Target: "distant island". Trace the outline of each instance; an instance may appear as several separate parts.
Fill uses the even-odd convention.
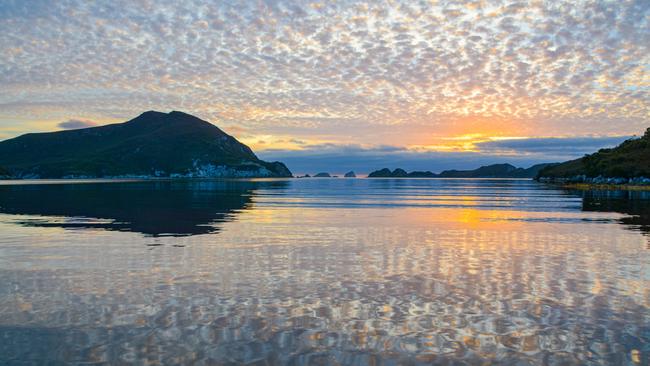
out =
[[[168,113],[148,111],[127,122],[96,127],[46,133],[31,133],[0,142],[0,177],[21,179],[32,178],[92,178],[153,177],[190,178],[197,177],[292,177],[290,170],[282,162],[268,162],[260,160],[250,148],[210,123],[186,113],[175,111]]]
[[[643,137],[630,139],[611,149],[602,149],[595,153],[587,155],[581,158],[546,167],[537,174],[536,179],[543,182],[558,183],[582,183],[605,184],[639,184],[646,185],[650,184],[650,128],[648,128]]]
[[[446,170],[438,174],[427,171],[418,171],[406,172],[405,170],[398,168],[392,171],[387,168],[371,172],[368,176],[370,178],[405,178],[403,177],[412,178],[532,178],[536,177],[541,170],[556,164],[550,163],[545,164],[537,164],[525,169],[516,167],[510,164],[495,164],[481,167],[474,170]]]
[[[330,173],[326,172],[321,172],[317,173],[312,176],[308,174],[303,175],[301,176],[297,176],[297,178],[338,178],[338,176],[336,175],[331,175]],[[344,174],[345,179],[346,178],[356,178],[356,174],[352,171],[350,171]]]

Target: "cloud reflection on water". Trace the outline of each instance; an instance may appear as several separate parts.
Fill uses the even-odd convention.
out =
[[[615,221],[623,215],[582,211],[582,198],[527,181],[338,180],[291,181],[279,187],[258,185],[246,209],[240,210],[236,220],[220,222],[219,235],[150,238],[139,233],[104,230],[63,230],[59,227],[20,226],[7,219],[14,216],[0,214],[0,338],[0,361],[46,361],[127,363],[143,359],[162,364],[225,364],[229,363],[310,364],[426,364],[447,362],[613,364],[648,361],[650,303],[647,265],[650,255],[639,232],[624,229]],[[142,246],[151,241],[162,245],[151,252]]]

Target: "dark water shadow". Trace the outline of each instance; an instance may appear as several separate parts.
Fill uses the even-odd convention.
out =
[[[289,183],[285,181],[157,181],[150,182],[37,185],[14,185],[0,186],[0,213],[9,214],[39,216],[35,218],[18,219],[18,224],[34,227],[49,227],[99,229],[136,232],[151,236],[184,236],[214,233],[220,230],[218,223],[230,221],[242,210],[250,209],[257,189],[282,189]]]
[[[629,215],[618,220],[620,224],[624,225],[629,230],[639,231],[645,235],[650,236],[650,192],[646,191],[610,190],[568,190],[570,194],[578,196],[582,198],[582,210],[592,212],[615,212]]]

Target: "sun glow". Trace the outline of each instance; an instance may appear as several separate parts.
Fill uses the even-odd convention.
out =
[[[517,136],[490,136],[479,133],[473,133],[467,134],[438,138],[434,143],[421,145],[416,145],[410,146],[411,149],[417,151],[430,151],[453,152],[481,152],[479,144],[493,141],[516,140],[521,140],[530,138],[531,137]]]

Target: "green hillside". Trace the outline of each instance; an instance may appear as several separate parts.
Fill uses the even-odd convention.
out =
[[[615,148],[607,149],[602,149],[597,152],[578,159],[569,161],[542,169],[539,173],[537,177],[542,180],[565,179],[576,178],[580,176],[584,176],[588,178],[600,177],[623,178],[630,178],[643,177],[650,178],[650,128],[648,128],[643,137],[627,140]]]
[[[0,142],[0,165],[16,177],[50,178],[75,177],[109,177],[130,175],[151,176],[187,176],[280,177],[291,176],[291,172],[280,162],[269,163],[258,159],[251,149],[210,123],[188,114],[176,111],[168,113],[149,111],[127,122],[83,129],[45,133],[33,133]]]

